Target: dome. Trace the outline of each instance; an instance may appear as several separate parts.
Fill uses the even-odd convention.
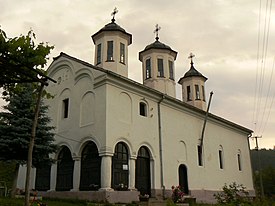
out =
[[[157,37],[155,42],[151,43],[152,44],[147,45],[143,51],[139,52],[139,60],[142,61],[141,55],[145,52],[152,49],[156,49],[167,50],[173,53],[174,59],[176,59],[177,53],[177,52],[171,49],[172,48],[168,46],[158,40],[158,37]]]
[[[96,33],[93,35],[92,36],[93,42],[96,37],[96,36],[103,32],[110,32],[117,31],[121,32],[127,36],[128,36],[129,40],[129,44],[133,43],[132,42],[132,35],[126,32],[125,29],[124,29],[117,24],[115,23],[115,19],[111,19],[113,20],[111,22],[107,24],[101,29]]]
[[[155,49],[165,49],[172,50],[170,47],[161,42],[157,40],[153,43],[151,44],[150,44],[147,46],[146,46],[144,50]]]
[[[178,83],[182,84],[181,83],[184,78],[193,77],[200,77],[204,79],[205,82],[207,79],[207,77],[203,76],[200,72],[195,69],[193,65],[193,62],[191,62],[191,66],[189,70],[185,73],[183,77],[182,76],[178,82]]]

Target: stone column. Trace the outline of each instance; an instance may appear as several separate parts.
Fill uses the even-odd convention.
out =
[[[30,185],[30,189],[35,189],[35,185],[36,175],[36,170],[37,172],[36,168],[33,167],[31,170],[31,174]]]
[[[51,171],[50,186],[50,191],[55,191],[56,187],[57,173],[57,164],[55,163],[54,162],[51,166]]]
[[[136,157],[132,157],[134,156],[130,157],[129,166],[129,189],[132,190],[136,190],[135,185],[135,175],[136,161]]]
[[[73,189],[70,190],[72,191],[79,191],[80,181],[81,164],[81,157],[75,156],[73,157],[74,163],[73,178]]]
[[[100,155],[101,157],[101,189],[99,190],[114,190],[111,187],[112,169],[112,158],[113,154],[107,154],[105,153]]]

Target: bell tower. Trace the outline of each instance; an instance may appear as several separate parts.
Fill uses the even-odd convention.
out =
[[[119,11],[115,8],[111,15],[113,16],[110,23],[109,23],[92,36],[92,39],[95,45],[95,50],[94,65],[95,65],[114,72],[125,77],[128,77],[128,47],[132,42],[132,35],[128,33],[121,27],[115,23],[115,15]]]
[[[191,64],[189,71],[186,72],[183,77],[182,76],[178,82],[178,83],[182,85],[182,98],[183,102],[185,102],[200,109],[205,110],[206,110],[205,88],[205,83],[208,79],[200,73],[200,72],[196,70],[194,66],[193,59],[196,56],[193,54],[191,52],[189,58],[191,59],[190,66]]]
[[[159,41],[159,32],[160,28],[157,23],[154,33],[156,33],[156,37],[154,42],[145,47],[144,51],[139,52],[139,59],[142,63],[143,77],[143,84],[151,88],[159,91],[175,98],[176,97],[175,82],[175,74],[174,61],[176,60],[177,52],[173,50],[168,46],[164,44]]]

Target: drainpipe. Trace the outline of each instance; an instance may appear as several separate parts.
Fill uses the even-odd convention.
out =
[[[202,131],[200,141],[200,147],[201,151],[199,152],[202,152],[203,142],[204,135],[206,124],[208,117],[210,106],[212,98],[213,92],[212,90],[210,93],[210,96],[207,109],[205,117]]]
[[[159,147],[160,163],[160,178],[162,190],[162,196],[164,200],[165,198],[165,190],[164,181],[163,164],[163,160],[162,151],[163,153],[162,144],[162,135],[161,118],[160,106],[161,102],[165,99],[165,97],[163,94],[159,102],[158,103],[158,118],[159,140]]]

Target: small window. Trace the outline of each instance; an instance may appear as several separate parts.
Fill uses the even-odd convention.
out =
[[[199,100],[200,98],[199,85],[195,85],[195,88],[196,100]]]
[[[187,86],[187,101],[191,101],[191,90],[190,86]]]
[[[69,106],[69,99],[67,98],[63,100],[63,118],[68,118]]]
[[[164,77],[164,70],[163,63],[163,59],[157,59],[158,65],[158,77]]]
[[[219,165],[220,169],[223,169],[224,165],[223,167],[223,153],[222,149],[219,149]]]
[[[114,61],[113,56],[113,41],[108,41],[107,44],[107,61]]]
[[[173,61],[169,60],[169,79],[174,80],[174,74]]]
[[[202,86],[202,93],[203,101],[205,101],[205,90],[203,84]]]
[[[202,155],[202,148],[199,144],[197,147],[198,157],[198,164],[199,166],[203,166]]]
[[[151,78],[151,59],[150,58],[146,60],[146,79]]]
[[[238,167],[239,171],[242,171],[241,156],[240,151],[237,155]]]
[[[140,111],[140,115],[143,116],[147,116],[147,106],[144,102],[140,102],[139,107]]]
[[[98,44],[97,47],[97,63],[95,64],[100,64],[101,62],[101,44]]]
[[[120,63],[123,63],[124,65],[125,61],[125,45],[122,43],[120,43]]]

